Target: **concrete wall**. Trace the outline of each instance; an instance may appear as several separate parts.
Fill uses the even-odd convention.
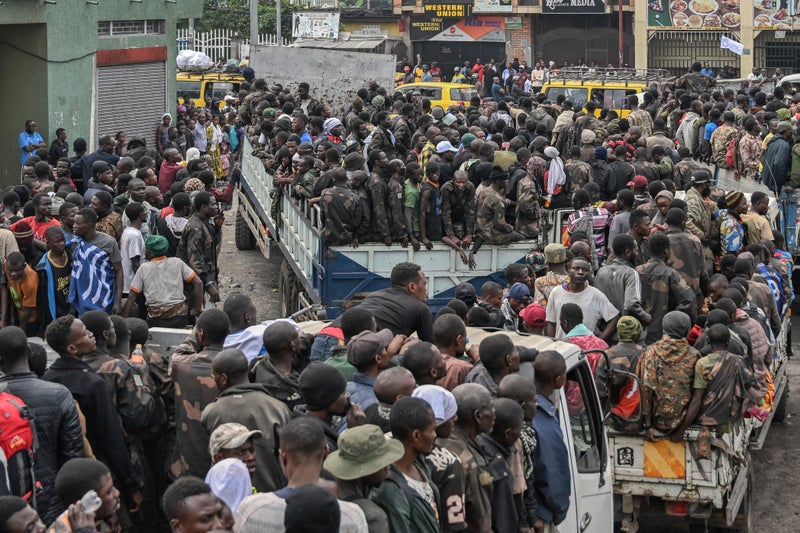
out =
[[[87,139],[90,150],[95,146],[96,136],[93,130],[93,106],[96,51],[135,47],[168,46],[166,110],[174,114],[175,79],[171,73],[175,71],[176,43],[176,20],[201,16],[203,0],[180,0],[176,2],[131,2],[127,0],[104,0],[95,5],[75,0],[55,0],[54,5],[37,2],[5,2],[0,5],[0,35],[7,44],[0,44],[0,97],[5,104],[6,130],[0,132],[0,186],[17,182],[19,175],[19,151],[16,138],[24,128],[25,120],[32,118],[37,121],[39,131],[49,145],[57,128],[65,127],[70,145],[77,136]],[[98,20],[139,20],[143,19],[165,20],[165,34],[148,36],[97,37]],[[156,127],[160,117],[149,118]]]
[[[285,47],[257,46],[255,52],[251,54],[251,64],[255,71],[257,77],[264,78],[268,84],[279,83],[295,91],[298,84],[304,81],[310,84],[312,95],[319,100],[330,105],[334,116],[341,116],[358,90],[368,86],[369,81],[376,80],[382,87],[394,87],[395,59],[393,55],[375,54],[336,50]],[[358,68],[342,68],[343,65],[350,66],[358,64]]]

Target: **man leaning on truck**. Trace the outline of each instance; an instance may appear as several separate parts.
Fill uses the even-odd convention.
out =
[[[433,326],[431,313],[425,302],[427,295],[427,280],[420,266],[409,262],[402,262],[393,267],[390,277],[391,287],[386,289],[370,293],[359,306],[371,312],[374,316],[379,330],[386,328],[390,329],[394,335],[400,334],[409,336],[416,331],[419,339],[428,342],[433,342]]]

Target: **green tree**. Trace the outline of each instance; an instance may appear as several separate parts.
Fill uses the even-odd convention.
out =
[[[204,0],[203,17],[195,20],[195,30],[201,32],[216,29],[229,29],[234,31],[245,38],[249,37],[250,27],[249,0]],[[276,2],[272,0],[258,0],[258,21],[259,33],[276,34]],[[306,9],[307,6],[291,3],[287,0],[281,0],[281,33],[284,38],[291,40],[292,22],[292,13]]]

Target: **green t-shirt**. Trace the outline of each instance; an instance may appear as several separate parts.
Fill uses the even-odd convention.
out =
[[[419,211],[421,192],[421,187],[408,178],[404,183],[404,207],[412,208],[412,231],[417,233],[420,231],[419,224]]]
[[[325,363],[338,369],[347,382],[352,381],[352,377],[356,370],[354,366],[347,361],[347,354],[345,350],[341,350],[330,358],[324,362]]]

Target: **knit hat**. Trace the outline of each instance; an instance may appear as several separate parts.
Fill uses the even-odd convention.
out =
[[[451,392],[440,386],[430,384],[417,387],[412,393],[412,397],[424,399],[430,405],[434,413],[437,426],[441,425],[454,417],[457,412],[457,406],[455,398]]]
[[[12,226],[12,231],[16,240],[23,243],[28,243],[32,242],[33,238],[33,233],[31,225],[27,221],[20,220]]]
[[[642,327],[638,319],[632,316],[627,315],[620,317],[617,323],[617,331],[620,341],[625,342],[635,342],[641,337]]]
[[[595,150],[595,159],[598,160],[607,160],[607,148],[603,146],[598,146]]]
[[[462,282],[455,286],[454,294],[455,298],[460,300],[464,302],[469,307],[473,306],[477,301],[477,296],[475,288],[472,284],[466,282]]]
[[[319,362],[311,362],[300,375],[298,382],[302,398],[306,404],[306,408],[310,411],[322,410],[333,404],[346,389],[347,383],[339,370],[332,366]]]
[[[489,177],[490,182],[496,182],[510,179],[508,173],[503,170],[500,166],[494,165],[491,170]]]
[[[272,117],[276,116],[276,111],[275,109],[271,107],[266,107],[262,112],[262,116],[265,117]]]
[[[591,144],[595,142],[596,136],[595,132],[589,129],[584,129],[581,134],[581,144]]]
[[[205,191],[205,186],[202,181],[198,178],[189,178],[186,182],[184,186],[184,192],[189,193],[196,191]]]
[[[665,334],[674,339],[685,338],[689,331],[692,325],[690,317],[686,313],[679,311],[671,311],[664,316],[662,323],[664,335]]]
[[[159,235],[150,235],[145,242],[145,247],[153,256],[157,257],[162,256],[166,254],[169,248],[169,244],[167,239],[163,236]]]
[[[308,484],[299,487],[285,498],[286,503],[283,522],[286,533],[327,533],[338,532],[341,520],[341,510],[337,498],[329,491],[317,485]]]
[[[555,243],[551,243],[546,246],[544,250],[545,259],[548,264],[558,264],[566,262],[566,249],[563,244]]]
[[[384,106],[385,98],[381,95],[376,95],[372,100],[371,104],[372,103],[373,107],[379,108]]]
[[[736,208],[741,202],[744,197],[743,193],[739,191],[732,191],[725,195],[726,206],[731,209]]]
[[[490,178],[494,167],[491,162],[478,162],[475,166],[474,174],[475,178],[481,182],[485,181]]]

